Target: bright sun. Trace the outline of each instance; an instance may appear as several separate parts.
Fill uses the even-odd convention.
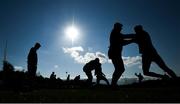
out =
[[[78,29],[74,26],[72,26],[68,27],[65,31],[65,32],[69,39],[70,38],[72,42],[73,44],[73,42],[77,37],[79,33]]]

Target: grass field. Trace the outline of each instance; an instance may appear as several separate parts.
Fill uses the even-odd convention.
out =
[[[125,102],[131,103],[135,103],[133,102],[140,103],[180,103],[180,76],[176,79],[169,79],[171,78],[160,80],[148,80],[144,81],[141,83],[134,83],[126,85],[121,85],[114,89],[109,86],[105,85],[96,85],[94,86],[87,84],[85,80],[65,80],[57,79],[53,80],[48,78],[44,78],[40,76],[30,79],[32,78],[25,74],[27,73],[19,72],[13,72],[6,73],[2,71],[0,74],[1,83],[0,84],[0,103],[72,103],[70,102],[77,103],[95,103],[93,102],[102,103],[116,103],[120,102],[127,103]]]
[[[100,86],[100,87],[77,89],[44,89],[36,90],[25,92],[18,92],[7,90],[1,90],[0,93],[0,102],[24,102],[24,103],[28,102],[32,103],[34,102],[38,103],[42,102],[46,103],[59,102],[72,102],[76,103],[85,102],[83,103],[92,102],[99,102],[103,103],[108,102],[108,103],[123,102],[138,102],[151,103],[158,102],[165,103],[176,102],[180,102],[180,93],[179,87],[154,87],[156,88],[148,87],[137,87],[139,86],[134,87],[130,87],[120,86],[118,89],[114,90],[108,87]]]
[[[128,83],[128,85],[123,85],[123,84],[119,86],[115,89],[109,86],[105,85],[93,85],[86,82],[87,81],[82,79],[74,80],[62,80],[58,78],[56,79],[45,78],[42,76],[37,76],[31,77],[28,73],[21,71],[14,71],[12,65],[7,63],[2,71],[0,71],[0,103],[95,103],[93,102],[100,103],[120,103],[118,102],[127,103],[180,103],[180,76],[176,79],[166,78],[162,79],[150,80],[145,80],[141,83],[133,83],[129,84],[130,80],[126,80]]]

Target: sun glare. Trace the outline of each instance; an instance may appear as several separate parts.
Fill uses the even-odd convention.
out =
[[[67,28],[65,32],[66,32],[66,34],[68,37],[69,38],[73,41],[76,39],[79,33],[78,29],[74,26],[71,26]]]

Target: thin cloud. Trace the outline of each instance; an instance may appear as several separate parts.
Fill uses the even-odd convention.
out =
[[[66,53],[70,53],[75,51],[79,52],[83,52],[85,50],[80,46],[76,47],[66,48],[63,48],[63,51]]]

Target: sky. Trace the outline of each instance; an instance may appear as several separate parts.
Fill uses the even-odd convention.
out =
[[[133,28],[135,25],[139,24],[143,25],[144,29],[150,34],[153,44],[160,55],[168,66],[179,76],[180,74],[180,46],[179,48],[180,40],[180,1],[178,0],[0,0],[0,59],[3,60],[4,50],[5,44],[7,39],[7,60],[12,64],[13,64],[16,70],[22,70],[27,71],[27,56],[31,47],[33,47],[36,42],[40,43],[42,47],[38,51],[38,66],[37,73],[40,73],[42,76],[47,77],[54,71],[58,77],[62,78],[62,79],[67,77],[66,72],[71,75],[72,80],[77,75],[81,75],[81,78],[86,78],[86,76],[82,70],[84,64],[98,56],[102,64],[103,73],[110,79],[114,70],[113,65],[107,56],[109,41],[109,36],[115,22],[119,22],[123,24],[122,34],[134,33]],[[126,69],[122,77],[130,78],[135,77],[134,73],[142,73],[141,64],[141,56],[138,52],[138,46],[134,43],[133,43],[123,47],[122,55]],[[66,35],[66,29],[73,24],[78,30],[78,34],[72,44],[72,40]],[[165,74],[154,62],[151,66],[150,70],[158,73]],[[2,69],[2,61],[1,61],[0,66]]]

